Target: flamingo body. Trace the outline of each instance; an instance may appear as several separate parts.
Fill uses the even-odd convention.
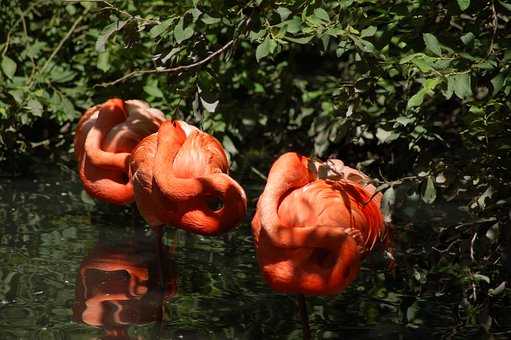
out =
[[[375,191],[374,186],[364,184],[368,177],[356,170],[345,166],[338,159],[330,163],[327,171],[321,168],[325,166],[295,153],[287,153],[280,157],[271,168],[266,187],[258,202],[256,214],[252,222],[252,228],[255,238],[257,257],[265,279],[274,290],[281,292],[317,295],[339,293],[355,279],[360,268],[360,262],[381,238],[384,232],[383,218],[379,207],[382,194],[373,195]]]
[[[239,223],[246,213],[246,195],[240,185],[227,174],[229,166],[224,149],[215,138],[181,121],[167,121],[160,126],[158,133],[150,135],[141,141],[133,151],[131,165],[136,202],[139,210],[148,223],[154,226],[166,224],[204,235],[215,235],[231,229]]]

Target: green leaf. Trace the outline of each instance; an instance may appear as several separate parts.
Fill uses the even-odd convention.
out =
[[[7,92],[14,98],[14,99],[18,104],[22,103],[24,99],[25,92],[21,90],[11,90]]]
[[[433,203],[436,199],[436,190],[434,184],[434,182],[432,176],[428,176],[428,177],[424,191],[422,196],[422,200],[426,203],[429,204]]]
[[[234,155],[238,154],[238,150],[235,145],[231,139],[228,135],[224,135],[223,140],[222,138],[222,143],[224,147],[228,152],[230,155]]]
[[[504,74],[505,73],[499,73],[498,75],[491,79],[491,81],[493,88],[493,95],[495,96],[502,88],[504,84],[506,78]]]
[[[472,32],[465,33],[467,34],[462,35],[460,39],[461,39],[464,45],[468,45],[474,40],[475,36]]]
[[[315,16],[320,19],[324,21],[329,22],[330,20],[328,13],[322,8],[316,8],[314,11],[314,16]]]
[[[267,36],[263,42],[257,47],[256,52],[256,58],[258,62],[265,57],[273,53],[276,47],[277,47],[277,43],[268,36]]]
[[[362,38],[365,37],[370,37],[374,35],[377,31],[377,27],[373,26],[369,26],[361,31],[360,35]]]
[[[267,32],[265,32],[267,31],[263,29],[257,32],[251,31],[249,35],[250,40],[254,42],[254,41],[258,41],[264,37]]]
[[[470,5],[470,0],[457,0],[458,5],[461,10],[461,11],[465,11]]]
[[[206,25],[212,25],[220,22],[222,20],[219,18],[211,17],[210,15],[206,14],[204,14],[201,19]]]
[[[420,106],[423,102],[425,96],[428,94],[432,93],[432,92],[436,86],[440,83],[439,79],[434,78],[432,79],[427,79],[424,83],[422,88],[413,96],[408,100],[407,107],[408,109],[414,107]]]
[[[174,36],[178,44],[192,37],[194,33],[194,29],[192,25],[188,26],[185,28],[183,28],[184,23],[183,18],[180,18],[180,19],[174,30]]]
[[[107,72],[110,68],[111,66],[109,62],[109,52],[107,51],[104,52],[99,54],[97,64],[98,69],[99,69],[104,72]]]
[[[309,36],[299,37],[298,38],[286,36],[285,39],[292,42],[300,44],[306,44],[310,42],[312,40],[313,36]]]
[[[49,76],[51,80],[57,82],[61,83],[65,83],[70,81],[74,79],[77,74],[77,73],[72,71],[71,69],[68,69],[58,66],[52,68]]]
[[[196,22],[202,13],[202,11],[195,7],[187,11],[187,13],[191,13],[193,18],[193,22]]]
[[[148,81],[147,85],[143,88],[145,92],[151,96],[156,97],[164,97],[163,93],[162,92],[158,87],[158,81]]]
[[[17,64],[10,58],[5,55],[6,56],[3,56],[1,63],[1,67],[5,75],[9,78],[13,78],[17,68]]]
[[[352,36],[353,41],[354,43],[358,48],[364,52],[371,53],[375,51],[375,49],[374,45],[370,42],[366,40],[359,38],[355,36]]]
[[[427,49],[428,49],[433,53],[438,56],[442,55],[440,44],[438,40],[433,34],[429,33],[424,33],[423,36],[424,41]]]
[[[96,43],[95,47],[97,52],[104,52],[106,43],[112,34],[120,30],[126,25],[127,21],[117,21],[108,25],[103,29],[96,42]]]
[[[379,127],[380,128],[377,128],[376,136],[378,140],[381,144],[385,143],[389,143],[399,138],[400,134],[393,131],[388,131],[383,129]]]
[[[283,22],[282,24],[286,26],[286,32],[294,34],[302,30],[302,26],[300,18],[296,17],[295,17],[291,19]]]
[[[457,74],[447,76],[448,84],[448,92],[453,91],[461,100],[472,95],[471,84],[471,79],[470,74],[467,73]]]
[[[31,112],[33,116],[40,117],[41,117],[43,112],[43,108],[42,104],[38,101],[34,99],[30,99],[27,104],[27,109]]]
[[[149,32],[149,34],[151,38],[155,38],[159,36],[169,28],[172,23],[174,19],[172,18],[170,19],[168,19],[153,27],[151,29]]]
[[[283,21],[287,19],[292,12],[287,8],[283,7],[278,7],[276,10],[276,11],[279,15],[281,17],[281,21]]]

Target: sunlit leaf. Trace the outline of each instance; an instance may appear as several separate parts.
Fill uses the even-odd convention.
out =
[[[164,96],[162,92],[159,88],[158,85],[158,81],[149,81],[147,85],[143,88],[146,93],[154,97],[162,97]]]
[[[27,108],[31,113],[33,116],[37,117],[41,117],[43,112],[43,108],[42,104],[38,101],[34,99],[30,99],[27,104]]]
[[[424,33],[423,36],[424,41],[426,45],[427,50],[428,49],[436,55],[439,56],[443,55],[442,54],[440,44],[438,40],[433,34],[429,33]]]
[[[377,27],[373,26],[369,26],[361,31],[360,35],[362,38],[365,37],[370,37],[374,35],[377,31]]]
[[[1,64],[2,70],[7,77],[11,78],[13,77],[15,73],[17,68],[17,64],[10,58],[8,56],[4,55],[2,58]]]
[[[297,38],[293,37],[286,36],[285,39],[292,42],[300,44],[306,44],[310,42],[314,36],[306,36]]]
[[[431,204],[435,201],[437,196],[435,187],[434,182],[432,176],[428,176],[426,183],[426,185],[422,195],[422,199],[425,203],[430,204]]]
[[[110,68],[109,57],[110,55],[108,51],[106,51],[104,52],[99,54],[98,57],[97,67],[104,72],[107,72]]]
[[[328,13],[322,8],[316,8],[314,11],[314,15],[322,20],[326,21],[326,22],[330,21],[330,19]]]
[[[203,15],[201,19],[202,21],[203,22],[208,25],[212,25],[221,22],[221,19],[219,18],[213,17],[209,15],[207,13]]]
[[[151,38],[155,38],[159,36],[169,28],[173,21],[172,17],[171,19],[168,19],[153,27],[151,29],[149,32],[149,34]]]
[[[457,0],[458,5],[461,10],[464,11],[470,6],[470,0]]]
[[[258,46],[256,50],[256,57],[257,61],[259,61],[265,57],[273,53],[273,52],[277,46],[277,43],[268,36],[267,36],[264,41],[260,44]]]
[[[292,12],[287,8],[283,7],[278,7],[276,10],[276,11],[279,15],[282,21],[286,20]]]
[[[424,83],[422,88],[413,96],[408,100],[407,107],[408,108],[419,106],[422,104],[424,99],[426,95],[431,94],[432,94],[432,92],[435,88],[440,82],[440,80],[436,78],[432,78],[434,79],[427,79]]]
[[[184,21],[182,17],[178,22],[178,23],[174,29],[174,36],[178,44],[192,37],[194,33],[194,29],[192,25],[190,25],[185,28],[184,27]]]

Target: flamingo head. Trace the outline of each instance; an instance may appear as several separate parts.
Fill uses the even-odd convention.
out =
[[[235,227],[242,221],[246,214],[247,206],[247,200],[246,195],[242,187],[233,179],[225,173],[217,173],[204,177],[197,178],[202,188],[201,193],[187,203],[182,205],[180,211],[180,227],[202,235],[217,235],[225,232]]]

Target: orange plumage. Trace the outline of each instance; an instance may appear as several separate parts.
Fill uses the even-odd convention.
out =
[[[141,139],[157,131],[158,127],[164,119],[163,113],[150,107],[146,103],[134,100],[128,101],[117,99],[111,99],[102,104],[94,106],[84,113],[78,123],[74,140],[75,156],[79,164],[79,174],[85,189],[91,196],[114,204],[124,204],[132,202],[134,198],[133,189],[129,176],[129,160],[131,151]]]
[[[360,268],[360,262],[365,256],[383,236],[385,229],[380,208],[381,194],[374,195],[375,187],[367,183],[368,177],[356,170],[345,166],[338,160],[323,165],[295,153],[288,153],[281,156],[272,166],[265,189],[259,200],[252,224],[259,264],[266,280],[274,290],[281,292],[309,294],[332,294],[339,293],[354,280]]]
[[[181,121],[165,121],[156,133],[142,140],[133,151],[131,166],[137,206],[148,223],[154,226],[166,224],[204,235],[214,235],[227,231],[240,223],[246,213],[246,196],[242,187],[227,174],[229,166],[225,152],[220,142],[210,135]]]

